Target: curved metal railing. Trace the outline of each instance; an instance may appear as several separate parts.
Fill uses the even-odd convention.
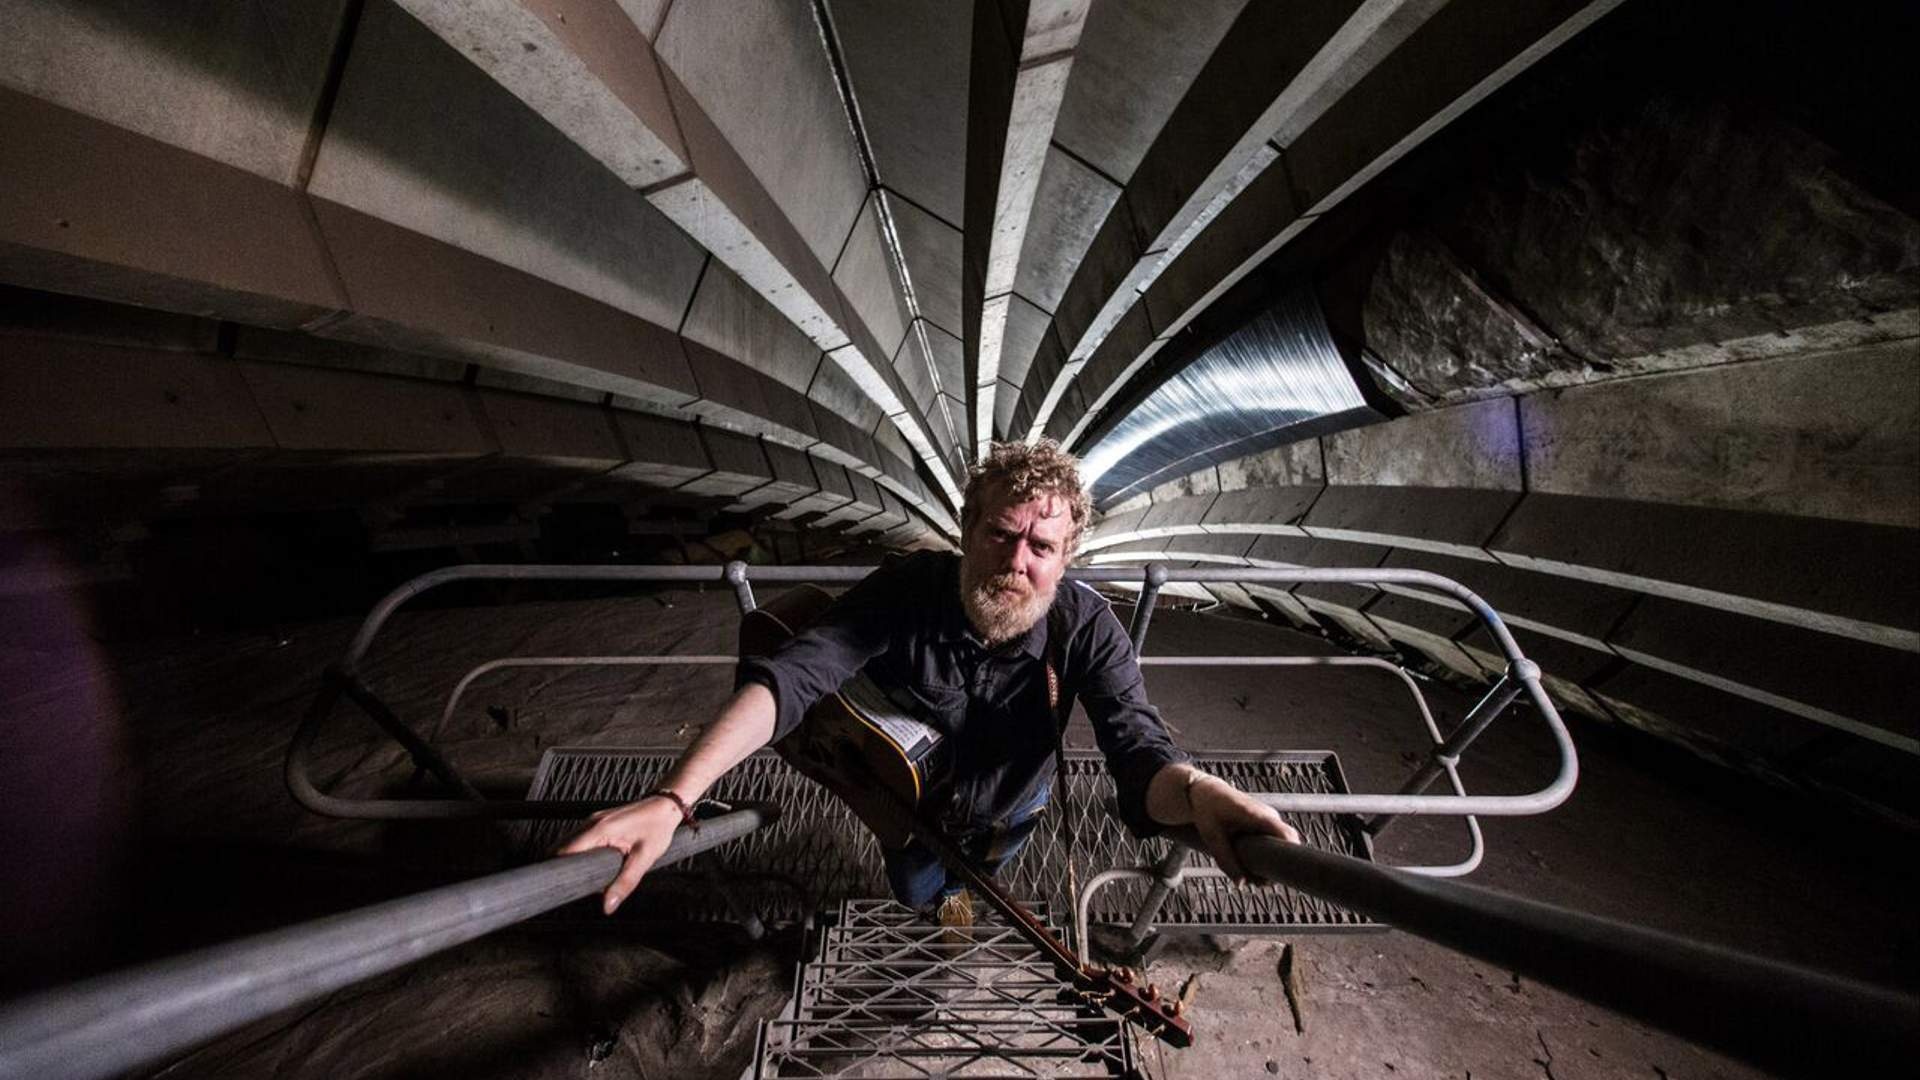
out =
[[[537,802],[483,799],[443,757],[388,710],[361,676],[361,666],[383,627],[406,602],[435,588],[463,581],[623,582],[665,584],[724,583],[732,587],[742,611],[754,608],[752,583],[854,583],[871,572],[871,567],[778,566],[753,568],[737,561],[723,567],[637,566],[466,565],[425,573],[394,589],[372,609],[329,677],[289,749],[286,778],[296,798],[311,810],[333,816],[383,818],[454,817],[525,818],[577,818],[610,805],[603,802]],[[1375,833],[1398,815],[1526,815],[1544,812],[1562,803],[1577,783],[1578,758],[1562,718],[1541,683],[1539,666],[1526,658],[1495,610],[1465,586],[1432,572],[1398,569],[1170,569],[1156,562],[1142,569],[1075,568],[1067,579],[1092,584],[1137,584],[1141,591],[1131,631],[1138,653],[1144,646],[1157,593],[1168,582],[1282,584],[1324,583],[1417,586],[1452,595],[1478,617],[1508,661],[1507,672],[1452,733],[1441,734],[1414,687],[1433,747],[1420,768],[1395,794],[1274,793],[1260,797],[1282,812],[1362,815]],[[317,732],[342,695],[351,699],[410,752],[418,766],[464,794],[465,799],[342,799],[321,791],[311,780],[306,766]],[[1554,778],[1539,790],[1519,795],[1469,795],[1455,769],[1462,754],[1519,695],[1525,694],[1547,727],[1559,758]],[[514,665],[720,663],[725,657],[523,657],[490,661],[487,670]],[[1272,666],[1294,661],[1283,657],[1143,657],[1142,666]],[[1478,823],[1470,823],[1475,849],[1464,863],[1427,869],[1435,873],[1458,873],[1479,859]],[[1440,777],[1447,778],[1453,794],[1425,794]],[[463,677],[457,693],[485,672],[477,668]]]

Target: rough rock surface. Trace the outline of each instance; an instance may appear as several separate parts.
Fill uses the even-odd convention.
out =
[[[1371,284],[1363,315],[1369,349],[1415,390],[1396,394],[1411,409],[1442,401],[1724,361],[1733,357],[1689,347],[1776,335],[1803,328],[1851,325],[1846,344],[1908,332],[1875,324],[1920,306],[1920,223],[1862,189],[1841,170],[1830,148],[1772,114],[1711,102],[1657,98],[1628,113],[1601,118],[1546,145],[1520,145],[1500,156],[1431,214],[1432,219],[1393,238]]]

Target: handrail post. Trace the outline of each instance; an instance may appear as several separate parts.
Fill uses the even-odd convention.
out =
[[[1461,755],[1522,692],[1528,682],[1539,679],[1540,669],[1533,661],[1523,659],[1509,664],[1507,671],[1442,743],[1432,749],[1420,769],[1402,785],[1399,795],[1420,795],[1451,766],[1457,766]],[[1376,835],[1396,818],[1391,814],[1378,814],[1364,821],[1363,826],[1368,833]]]
[[[744,561],[734,560],[726,564],[724,571],[724,580],[733,587],[736,600],[742,615],[749,613],[756,609],[756,603],[749,577],[749,566]]]
[[[1142,589],[1131,621],[1130,636],[1136,657],[1142,654],[1152,614],[1158,595],[1168,578],[1168,569],[1163,563],[1152,562],[1144,570]]]
[[[1137,950],[1152,932],[1153,924],[1171,893],[1181,882],[1191,849],[1176,842],[1154,868],[1155,879],[1146,896],[1129,932],[1128,944],[1129,950]]]

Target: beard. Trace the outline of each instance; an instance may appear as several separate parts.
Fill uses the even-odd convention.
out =
[[[961,598],[968,620],[989,646],[998,646],[1026,632],[1042,619],[1055,597],[1055,587],[1036,591],[1024,576],[1017,574],[986,574],[972,567],[963,558],[960,579]]]

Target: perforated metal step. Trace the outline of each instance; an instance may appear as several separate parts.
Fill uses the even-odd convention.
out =
[[[791,1077],[1136,1077],[1133,1043],[1126,1024],[1076,998],[1031,945],[1016,936],[995,911],[978,911],[974,927],[949,930],[892,901],[848,900],[821,936],[818,957],[800,967],[793,1003],[785,1016],[761,1026],[755,1076],[764,1080]],[[1044,918],[1046,905],[1031,905]]]
[[[751,757],[717,783],[709,797],[725,802],[774,802],[783,808],[780,822],[663,875],[629,902],[642,917],[709,920],[735,918],[746,911],[773,922],[799,921],[848,899],[888,895],[878,848],[870,834],[832,794],[793,770],[769,751]],[[1152,866],[1167,853],[1169,841],[1137,841],[1107,810],[1113,786],[1098,753],[1070,753],[1067,797],[1056,798],[1026,848],[1001,874],[1005,887],[1014,896],[1047,898],[1057,911],[1066,911],[1066,853],[1054,814],[1066,812],[1079,881],[1107,868]],[[1155,921],[1161,927],[1213,932],[1321,932],[1373,929],[1375,924],[1343,909],[1286,888],[1240,888],[1218,878],[1194,878],[1175,891]],[[529,799],[630,799],[650,789],[678,755],[673,749],[553,748],[542,758]],[[1248,791],[1347,793],[1337,759],[1330,751],[1200,754],[1197,763]],[[1351,818],[1309,814],[1291,819],[1309,845],[1371,860],[1369,839]],[[1089,914],[1093,925],[1130,925],[1147,892],[1147,882],[1113,884],[1096,895]],[[580,826],[572,822],[536,822],[521,835],[529,855],[548,851]],[[1197,856],[1193,865],[1212,865]]]

